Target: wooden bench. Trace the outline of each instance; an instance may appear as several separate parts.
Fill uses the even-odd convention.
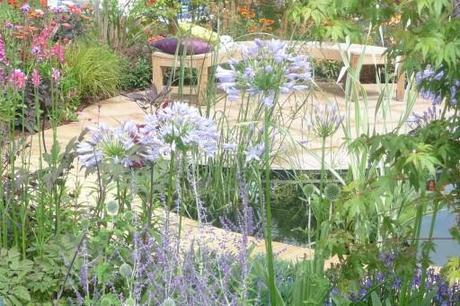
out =
[[[164,86],[163,82],[165,78],[165,69],[169,68],[174,69],[182,66],[187,68],[196,70],[198,79],[197,86],[182,86],[182,94],[194,94],[198,96],[198,101],[202,102],[207,89],[209,74],[209,70],[212,66],[227,62],[232,59],[237,60],[242,60],[241,49],[253,45],[254,41],[244,41],[242,42],[235,42],[231,47],[208,53],[199,55],[191,55],[177,56],[157,51],[152,53],[153,83],[159,91]],[[387,55],[387,48],[375,46],[352,44],[348,45],[343,43],[300,42],[295,41],[286,41],[296,52],[307,55],[314,59],[322,59],[340,61],[344,62],[348,61],[348,65],[354,70],[360,65],[379,65],[389,63]],[[403,100],[404,96],[405,74],[397,69],[396,100]],[[171,93],[179,93],[180,89],[178,86],[172,86],[168,84],[171,88]],[[400,66],[400,59],[397,59],[397,66]]]

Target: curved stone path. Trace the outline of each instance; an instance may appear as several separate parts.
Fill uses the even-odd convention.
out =
[[[101,122],[114,126],[126,120],[142,121],[145,115],[135,102],[123,96],[118,96],[92,105],[82,110],[78,115],[78,121],[61,126],[57,128],[58,140],[63,148],[71,139],[77,136],[86,128]],[[196,240],[205,241],[208,246],[213,247],[217,250],[221,249],[223,244],[236,252],[240,249],[242,238],[240,234],[228,231],[211,226],[201,226],[194,220],[183,218],[184,231],[183,243]],[[277,242],[273,242],[274,252],[279,259],[292,261],[312,257],[313,251],[310,249]],[[95,181],[90,178],[85,179],[81,172],[75,171],[69,181],[70,185],[77,181],[83,184],[84,190],[79,200],[80,205],[91,205],[92,197],[89,190],[93,187]],[[347,158],[338,153],[343,137],[339,132],[330,143],[330,166],[339,167],[346,165]],[[297,154],[283,152],[279,155],[298,155],[296,169],[319,169],[319,161],[303,151]],[[390,128],[396,124],[398,119],[405,107],[404,103],[393,101],[390,108],[393,113],[393,119],[387,121],[387,126],[380,123],[376,117],[375,125],[379,131]],[[315,97],[316,101],[336,101],[342,110],[344,102],[343,94],[337,89],[327,88]],[[372,114],[377,103],[379,92],[375,85],[370,85],[366,87],[369,103],[367,111]],[[253,254],[260,254],[265,252],[264,240],[249,237],[248,243],[253,245]],[[304,136],[304,130],[302,120],[291,126],[291,132],[301,141]],[[32,136],[31,145],[32,161],[37,161],[39,154],[37,136]],[[237,112],[238,104],[227,104],[225,111],[229,114],[230,120]],[[415,110],[424,111],[430,104],[426,101],[421,100],[416,103]],[[312,139],[310,143],[309,151],[318,152],[320,148],[319,142]],[[45,133],[45,138],[48,144],[52,144],[52,131],[48,129]],[[292,160],[277,160],[278,166],[282,168],[287,161],[292,167]],[[223,102],[215,106],[215,111],[224,111]],[[171,212],[170,217],[171,223],[177,222],[177,216]],[[334,259],[326,262],[326,267],[338,261]],[[303,97],[298,97],[301,101]],[[297,103],[294,99],[292,103]]]
[[[114,126],[126,120],[142,121],[145,115],[136,104],[127,98],[122,96],[118,96],[90,106],[86,108],[79,113],[79,121],[63,125],[57,128],[58,141],[61,145],[61,150],[73,138],[77,136],[86,128],[101,122]],[[228,231],[208,225],[200,226],[197,221],[183,217],[183,237],[184,245],[192,241],[206,241],[207,246],[213,248],[217,251],[223,247],[227,250],[238,252],[241,246],[242,236],[237,233]],[[305,258],[311,258],[313,252],[309,249],[277,242],[273,242],[273,246],[274,252],[279,259],[288,260],[290,261]],[[85,206],[90,205],[94,198],[90,190],[94,189],[95,178],[87,177],[86,182],[82,172],[74,171],[68,182],[72,184],[77,181],[84,187],[78,201],[80,205]],[[265,248],[264,241],[253,237],[249,237],[248,244],[253,246],[253,255],[265,253]],[[31,160],[35,161],[39,160],[38,137],[32,135],[31,147],[32,155]],[[52,142],[52,130],[46,130],[45,135],[46,143],[50,146]],[[174,213],[170,213],[170,219],[171,229],[177,222],[178,218]],[[163,211],[158,211],[155,213],[165,215]],[[32,162],[32,167],[34,167],[34,162]]]

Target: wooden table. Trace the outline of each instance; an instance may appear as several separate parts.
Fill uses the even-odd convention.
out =
[[[253,41],[244,41],[242,42],[236,42],[229,46],[213,52],[199,55],[191,55],[179,56],[168,54],[161,52],[153,52],[152,56],[153,76],[153,83],[159,91],[164,86],[165,72],[165,68],[170,68],[174,69],[182,66],[196,70],[198,78],[197,86],[186,86],[182,87],[182,94],[194,94],[198,95],[198,100],[202,102],[206,92],[209,76],[209,70],[212,66],[227,62],[232,59],[237,60],[242,60],[241,50],[255,44]],[[286,41],[287,44],[300,54],[305,54],[314,59],[322,59],[340,61],[348,65],[353,69],[357,69],[361,65],[377,65],[389,63],[389,59],[386,52],[387,48],[375,46],[354,44],[314,42]],[[397,74],[396,99],[401,101],[404,97],[404,93],[405,75],[398,69]],[[176,93],[180,91],[179,87],[168,84],[171,88],[171,92]],[[396,62],[401,62],[399,57]]]

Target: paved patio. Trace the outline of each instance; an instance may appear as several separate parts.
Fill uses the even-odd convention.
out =
[[[58,127],[58,141],[64,146],[74,137],[79,135],[86,128],[102,122],[114,126],[126,120],[143,121],[144,114],[137,104],[124,96],[118,96],[90,106],[79,112],[78,121]],[[290,130],[292,137],[297,142],[308,141],[307,150],[298,144],[287,144],[281,149],[275,162],[274,168],[319,169],[319,161],[315,156],[321,148],[319,141],[309,136],[304,127],[303,116],[297,116],[294,120]],[[406,108],[405,103],[394,100],[388,101],[388,109],[386,113],[386,124],[381,123],[383,115],[374,116],[379,94],[376,85],[364,85],[367,93],[368,105],[362,111],[369,115],[369,131],[383,132],[392,130],[398,123],[399,118]],[[196,239],[209,241],[208,245],[219,249],[223,240],[236,252],[240,246],[241,235],[210,226],[200,226],[196,221],[184,218],[184,230],[185,236],[184,241],[191,241]],[[327,101],[336,101],[341,111],[345,111],[345,99],[339,88],[335,85],[323,85],[310,96],[299,94],[288,98],[286,104],[287,112],[297,103],[307,100],[314,103],[321,103]],[[328,161],[331,166],[337,168],[345,168],[349,158],[341,147],[343,143],[344,132],[338,132],[332,140],[328,141]],[[292,260],[311,257],[312,253],[311,249],[275,242],[273,248],[279,259]],[[214,111],[224,111],[234,125],[239,105],[238,103],[226,103],[222,100],[215,105]],[[85,180],[82,194],[79,200],[82,206],[92,203],[93,197],[88,188],[94,186],[94,180],[90,177]],[[254,254],[263,253],[265,249],[263,241],[255,238],[250,238],[250,243],[254,245]],[[32,152],[32,161],[38,160],[39,153],[37,141],[38,137],[32,136],[31,148]],[[431,104],[427,101],[417,99],[414,109],[418,112],[422,112]],[[84,181],[82,172],[75,171],[69,181],[71,185],[75,180]],[[45,135],[47,143],[52,144],[52,130],[46,130]],[[174,214],[170,214],[171,223],[177,222],[178,217]],[[355,115],[351,111],[350,115],[352,127],[356,126],[354,121]],[[159,215],[164,213],[158,210]],[[327,265],[333,261],[329,261]]]

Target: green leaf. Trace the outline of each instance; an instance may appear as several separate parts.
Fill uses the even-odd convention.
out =
[[[381,301],[379,297],[375,291],[374,290],[371,294],[372,304],[374,306],[383,306]]]
[[[25,287],[21,286],[16,286],[14,289],[13,287],[12,294],[15,296],[19,299],[25,301],[31,301],[31,297],[28,290]]]

